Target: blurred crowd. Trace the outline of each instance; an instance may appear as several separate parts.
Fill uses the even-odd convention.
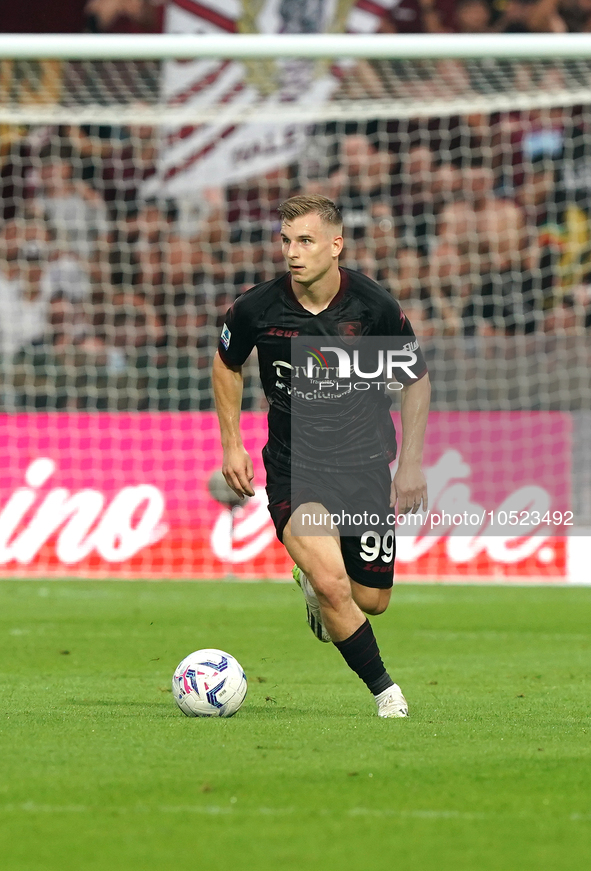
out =
[[[401,0],[385,13],[380,29],[384,32],[401,33],[468,33],[589,32],[591,28],[591,0]],[[15,3],[4,8],[0,25],[3,32],[55,32],[136,33],[161,31],[167,0],[64,0],[59,4],[48,4],[42,0],[29,0],[20,7]]]
[[[591,31],[591,2],[587,0],[402,0],[385,15],[381,29],[385,32],[402,33],[544,33],[587,32]]]
[[[45,126],[0,128],[0,360],[2,364],[0,403],[7,408],[125,408],[182,409],[211,407],[210,365],[226,310],[243,290],[284,271],[276,206],[294,193],[322,193],[339,203],[345,222],[344,266],[365,271],[400,300],[417,334],[425,339],[524,336],[588,336],[591,331],[591,109],[575,107],[442,117],[316,124],[309,129],[307,145],[298,161],[248,180],[176,200],[145,197],[144,186],[157,170],[159,131],[151,126]],[[586,30],[591,19],[591,1],[401,0],[383,19],[382,30],[392,32],[508,32]],[[84,0],[77,7],[86,28],[97,32],[159,30],[164,4],[150,0]],[[467,68],[453,63],[411,78],[393,64],[399,97],[422,100],[441,88],[451,96],[458,77],[470,78]],[[377,99],[387,75],[379,65],[361,64],[342,77],[343,94],[352,83]],[[558,71],[549,64],[528,84],[541,91],[555,87]],[[257,379],[247,367],[247,393],[256,405],[260,394],[248,386]],[[458,92],[478,92],[481,82],[461,81]],[[518,78],[523,72],[505,65],[502,75]]]
[[[591,328],[591,144],[584,110],[549,110],[438,119],[436,123],[412,121],[324,124],[313,131],[301,161],[227,188],[206,188],[195,201],[143,199],[142,184],[155,170],[157,142],[153,128],[34,127],[3,157],[3,213],[0,228],[0,355],[13,368],[12,389],[23,405],[40,407],[109,407],[124,378],[128,397],[121,402],[160,408],[209,407],[208,370],[227,306],[245,289],[284,271],[276,206],[295,192],[323,193],[336,201],[343,211],[346,241],[342,265],[369,273],[400,300],[419,336],[493,336],[539,334],[585,334]]]

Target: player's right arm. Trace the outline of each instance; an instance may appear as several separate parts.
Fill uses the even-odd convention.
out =
[[[222,472],[226,481],[235,493],[241,497],[255,495],[251,483],[254,477],[254,471],[252,461],[243,444],[240,431],[240,416],[243,386],[242,366],[233,366],[224,362],[217,351],[213,363],[212,378],[216,408],[219,422],[223,455]]]

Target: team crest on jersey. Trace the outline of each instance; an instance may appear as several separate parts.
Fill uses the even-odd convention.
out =
[[[229,346],[231,337],[231,332],[225,323],[221,332],[220,341],[225,350],[227,350]]]
[[[347,343],[353,343],[357,337],[361,336],[361,322],[357,321],[351,321],[339,323],[337,328],[339,336]]]

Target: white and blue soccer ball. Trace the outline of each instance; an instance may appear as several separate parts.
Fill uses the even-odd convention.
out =
[[[247,691],[247,679],[242,667],[234,657],[223,651],[216,649],[201,649],[190,654],[181,661],[175,670],[172,680],[172,690],[175,701],[182,712],[188,717],[230,717],[236,713],[244,701]]]

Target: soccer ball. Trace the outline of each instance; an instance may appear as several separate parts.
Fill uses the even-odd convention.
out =
[[[182,660],[175,670],[172,680],[172,692],[177,705],[186,716],[195,717],[229,717],[234,715],[243,703],[247,690],[247,679],[242,667],[234,657],[223,651],[216,649],[201,649],[190,654]]]

